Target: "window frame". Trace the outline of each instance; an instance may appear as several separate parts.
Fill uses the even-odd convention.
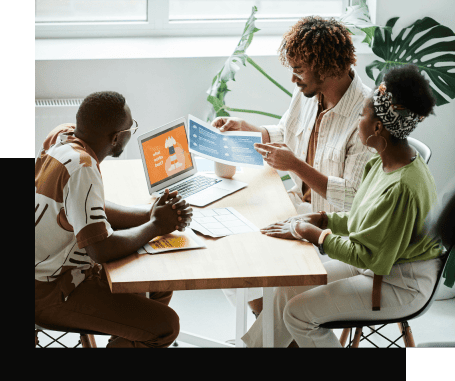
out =
[[[227,21],[169,21],[169,0],[147,0],[147,21],[111,22],[69,22],[47,23],[35,23],[35,39],[60,38],[102,38],[135,37],[207,36],[222,36],[237,35],[243,31],[246,19]],[[294,19],[278,20],[256,20],[256,25],[264,35],[282,34],[288,27],[297,21],[298,17]],[[342,0],[342,10],[356,0]],[[323,17],[340,16],[336,14],[324,14]]]

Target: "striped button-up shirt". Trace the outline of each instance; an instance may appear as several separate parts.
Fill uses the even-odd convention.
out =
[[[362,143],[358,135],[358,123],[364,100],[371,94],[371,89],[362,83],[357,73],[352,69],[354,76],[349,87],[339,102],[322,116],[313,167],[320,172],[328,177],[326,199],[311,189],[311,210],[315,212],[322,210],[327,212],[350,211],[355,194],[360,184],[365,165],[372,155]],[[296,85],[292,98],[290,106],[277,125],[272,126],[268,125],[264,126],[268,132],[272,143],[284,142],[301,160],[306,161],[309,138],[314,127],[318,108],[318,97],[306,98]],[[290,171],[288,172],[296,185],[288,192],[295,194],[300,200],[295,201],[296,197],[291,197],[297,210],[309,210],[309,208],[300,208],[303,204],[302,181],[297,175]]]

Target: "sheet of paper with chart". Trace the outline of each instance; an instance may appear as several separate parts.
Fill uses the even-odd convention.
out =
[[[221,237],[229,235],[239,234],[248,232],[259,231],[257,227],[232,207],[227,207],[225,208],[203,209],[193,209],[193,216],[192,221],[190,224],[190,228],[196,230],[205,235],[213,237]]]
[[[263,158],[254,148],[254,143],[262,143],[262,134],[258,132],[219,132],[217,128],[213,127],[208,123],[204,122],[189,114],[189,125],[188,129],[189,143],[189,151],[195,154],[220,163],[236,166],[249,167],[260,167],[264,166]]]
[[[138,254],[158,254],[164,252],[180,250],[184,250],[200,248],[206,248],[206,246],[200,238],[193,232],[191,228],[186,228],[184,232],[176,231],[172,233],[161,236],[156,237],[151,241],[138,250]]]

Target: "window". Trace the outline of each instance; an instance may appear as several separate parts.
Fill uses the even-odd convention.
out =
[[[35,0],[35,23],[41,24],[46,23],[74,23],[89,22],[93,23],[100,22],[142,21],[147,21],[147,0],[137,0],[133,1],[123,0],[119,1],[111,0],[99,0],[95,1],[81,0]]]
[[[253,5],[258,8],[256,25],[265,34],[280,33],[302,16],[316,14],[324,17],[339,16],[348,4],[350,0],[188,0],[35,0],[35,38],[94,37],[159,36],[220,35],[238,34],[242,31],[246,20],[250,16]]]

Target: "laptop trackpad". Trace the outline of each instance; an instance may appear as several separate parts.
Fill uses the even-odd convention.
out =
[[[218,189],[213,186],[201,192],[199,192],[187,198],[186,201],[191,204],[199,206],[203,206],[215,201],[229,194],[230,192],[222,189]]]
[[[234,180],[223,180],[223,181],[213,186],[216,188],[223,189],[224,189],[228,191],[234,191],[242,188],[248,184],[244,183]]]

